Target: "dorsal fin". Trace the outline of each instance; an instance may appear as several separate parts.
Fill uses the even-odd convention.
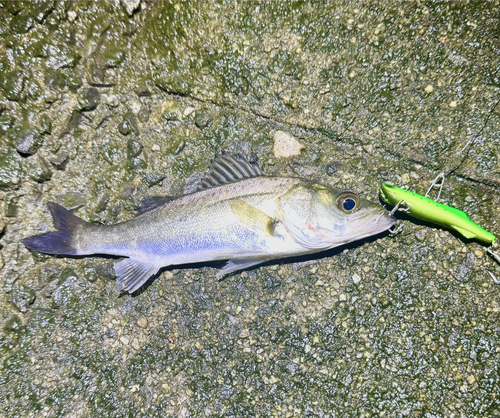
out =
[[[241,155],[232,156],[223,150],[222,155],[216,155],[212,161],[209,170],[201,182],[200,189],[205,189],[221,185],[242,179],[260,176],[264,175],[255,158],[247,159]]]

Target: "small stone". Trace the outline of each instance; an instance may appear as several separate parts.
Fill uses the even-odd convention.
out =
[[[13,15],[15,15],[19,13],[25,6],[22,2],[16,1],[8,1],[3,4],[4,8],[5,6],[9,12]]]
[[[4,331],[9,332],[15,333],[19,333],[22,329],[22,320],[17,315],[13,315],[6,323],[4,327]]]
[[[451,101],[449,104],[449,107],[454,108],[456,108],[458,104],[458,102],[454,100],[455,101]]]
[[[40,117],[40,129],[41,133],[46,134],[50,134],[52,131],[52,122],[48,115],[45,114]]]
[[[246,328],[245,328],[241,330],[239,334],[239,338],[244,339],[249,337],[250,335],[249,330]]]
[[[107,207],[109,203],[111,196],[109,192],[104,192],[98,202],[95,210],[97,214],[98,213],[103,212]]]
[[[143,149],[143,147],[141,143],[135,140],[131,139],[130,139],[127,144],[127,155],[129,159],[132,158],[136,157],[140,155]]]
[[[131,160],[129,164],[130,168],[136,170],[142,169],[146,169],[148,165],[147,162],[140,158],[138,158],[136,157]]]
[[[339,295],[339,301],[346,301],[347,299],[347,295],[343,293]]]
[[[432,93],[433,91],[433,86],[431,85],[427,85],[424,90],[425,90],[426,93]]]
[[[29,158],[27,173],[31,179],[39,183],[41,183],[51,179],[52,175],[52,171],[48,162],[43,158],[39,156]]]
[[[106,95],[105,98],[105,102],[108,106],[112,107],[116,107],[119,106],[119,101],[117,96],[112,94],[110,95]]]
[[[352,276],[353,283],[357,284],[361,282],[361,276],[356,273]]]
[[[53,166],[59,170],[65,170],[67,164],[69,160],[69,155],[68,153],[63,151],[56,155],[50,158],[49,161]]]
[[[47,88],[56,92],[63,89],[67,85],[67,80],[65,76],[61,71],[55,70],[51,68],[47,68],[45,71],[44,83]]]
[[[145,104],[143,104],[140,108],[138,113],[137,116],[140,122],[145,123],[149,120],[150,111],[149,106],[148,106]]]
[[[82,110],[89,111],[94,110],[98,105],[100,101],[100,96],[99,92],[96,88],[90,87],[79,96],[78,101],[80,105]]]
[[[333,163],[329,163],[326,167],[326,172],[329,176],[333,176],[334,175],[340,170],[342,166],[341,163],[337,162],[331,162]]]
[[[283,131],[276,131],[273,136],[274,142],[274,154],[276,158],[288,158],[288,157],[300,155],[301,150],[304,148],[293,136]]]
[[[270,376],[268,380],[268,384],[274,384],[280,381],[279,380],[279,379],[274,376]]]
[[[96,265],[95,267],[95,271],[96,275],[102,278],[108,279],[112,279],[116,278],[114,267],[115,262],[111,260],[110,261],[104,262]]]
[[[162,105],[163,113],[163,117],[168,121],[180,121],[181,119],[181,114],[178,103],[176,101],[170,100],[166,100]]]
[[[195,110],[195,108],[189,106],[185,108],[183,112],[183,116],[186,117],[187,117],[192,114]]]
[[[474,251],[475,256],[478,258],[482,258],[484,256],[484,252],[480,250],[475,250],[477,251]]]
[[[34,21],[32,17],[28,16],[20,15],[21,14],[14,16],[10,22],[10,26],[11,30],[19,34],[23,34],[26,33],[33,27]]]
[[[30,305],[34,303],[36,297],[35,292],[31,289],[23,285],[22,285],[17,289],[13,290],[10,294],[10,300],[13,305],[18,309],[18,311],[23,313],[27,311]]]
[[[467,380],[467,382],[471,385],[475,383],[476,381],[475,376],[471,374],[471,375],[468,376],[466,380]]]
[[[152,95],[152,94],[148,87],[141,87],[137,92],[138,96],[141,97],[151,97]]]
[[[120,341],[121,341],[123,345],[128,345],[129,343],[129,338],[128,338],[124,336],[122,336],[121,338],[120,336]]]
[[[147,328],[148,324],[148,323],[147,319],[143,316],[141,316],[138,320],[137,322],[138,326],[144,329]]]
[[[43,141],[39,132],[35,129],[30,129],[22,128],[16,131],[18,132],[12,134],[16,137],[13,140],[13,145],[16,150],[21,154],[32,155],[38,150],[41,145]]]
[[[12,194],[8,194],[5,199],[5,216],[8,217],[16,217],[18,212],[18,202],[19,196],[13,193]]]
[[[24,87],[25,81],[23,74],[21,70],[17,70],[10,72],[0,72],[0,87],[4,94],[7,99],[13,101],[17,101],[21,100],[22,96],[22,92]]]
[[[165,177],[164,175],[151,173],[148,173],[142,177],[142,181],[147,187],[151,187],[155,185],[160,183]]]
[[[2,114],[1,116],[0,114],[0,136],[3,135],[8,132],[8,131],[13,125],[14,121],[13,117],[10,116],[6,114]]]
[[[203,347],[200,342],[197,341],[195,344],[195,348],[199,350],[203,350]]]
[[[368,145],[363,145],[362,147],[365,152],[369,154],[372,154],[374,150],[374,146],[370,144]]]
[[[59,200],[64,207],[69,210],[72,210],[80,208],[86,205],[87,201],[86,197],[84,194],[77,192],[69,192],[59,198]]]
[[[117,49],[110,49],[105,51],[103,55],[103,60],[102,64],[106,67],[108,68],[112,68],[116,67],[124,61],[126,56],[125,52],[121,50]]]
[[[40,272],[39,279],[39,284],[40,286],[44,286],[48,284],[49,283],[54,281],[60,277],[62,273],[62,269],[59,266],[47,264],[45,264],[41,267]]]
[[[118,125],[118,129],[121,134],[123,135],[127,135],[132,132],[136,134],[139,132],[136,123],[134,114],[130,112],[127,112],[124,116],[122,122]]]
[[[140,5],[140,0],[120,0],[120,2],[122,6],[130,17],[131,16],[133,15],[134,11],[138,9]]]
[[[137,338],[135,338],[133,339],[131,344],[134,349],[138,351],[139,351],[141,347],[139,342]]]
[[[210,125],[212,122],[212,118],[207,114],[203,112],[196,112],[195,115],[194,120],[195,124],[198,128],[203,129]]]
[[[32,16],[40,23],[42,23],[55,7],[55,2],[52,0],[48,0],[50,1],[44,1],[38,2],[36,7],[33,10]]]

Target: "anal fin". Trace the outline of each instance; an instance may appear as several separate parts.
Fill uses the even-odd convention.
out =
[[[239,270],[242,270],[262,263],[269,260],[267,259],[259,259],[254,258],[250,259],[234,260],[229,260],[225,266],[217,273],[216,277],[221,278],[224,276]]]
[[[117,281],[113,291],[119,291],[123,290],[132,293],[141,287],[150,277],[158,272],[159,268],[155,266],[149,265],[130,258],[126,258],[118,262],[114,265],[114,269],[117,276]]]

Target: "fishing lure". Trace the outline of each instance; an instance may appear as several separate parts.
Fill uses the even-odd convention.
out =
[[[456,231],[467,239],[474,239],[484,244],[489,245],[495,244],[496,236],[487,231],[469,219],[468,215],[464,212],[453,207],[439,203],[425,196],[414,193],[386,183],[383,183],[380,190],[380,194],[382,201],[394,207],[393,212],[402,207],[408,215]]]

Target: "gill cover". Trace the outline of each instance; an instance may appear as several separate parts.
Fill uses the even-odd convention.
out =
[[[317,184],[311,184],[307,185],[299,184],[277,199],[276,203],[278,216],[288,232],[292,235],[295,241],[307,249],[317,250],[330,248],[344,243],[343,231],[345,225],[348,221],[349,215],[357,210],[358,200],[357,196],[350,192],[336,193],[333,189]]]

